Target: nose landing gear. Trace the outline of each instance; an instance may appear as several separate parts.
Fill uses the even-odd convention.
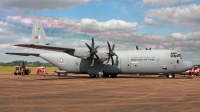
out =
[[[170,79],[175,78],[175,74],[167,74],[166,77]]]

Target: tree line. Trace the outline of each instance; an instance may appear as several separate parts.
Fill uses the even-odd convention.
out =
[[[38,61],[33,62],[23,61],[14,61],[10,62],[6,62],[8,63],[0,62],[0,66],[14,66],[18,65],[23,62],[25,63],[25,66],[32,67],[44,66],[47,67],[56,67],[54,65],[50,63],[46,63]]]

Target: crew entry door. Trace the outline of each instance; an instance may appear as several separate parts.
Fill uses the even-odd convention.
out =
[[[131,69],[131,62],[130,58],[127,58],[126,63],[127,69]]]

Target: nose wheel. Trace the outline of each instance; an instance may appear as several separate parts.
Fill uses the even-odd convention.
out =
[[[166,77],[170,79],[175,78],[175,74],[167,74]]]

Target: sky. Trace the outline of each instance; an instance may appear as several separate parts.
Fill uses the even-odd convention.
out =
[[[107,41],[115,45],[115,51],[128,50],[134,50],[136,45],[141,49],[149,48],[156,49],[172,49],[172,43],[174,43],[174,50],[182,54],[184,58],[191,61],[195,64],[200,64],[199,56],[200,56],[200,1],[196,0],[70,0],[19,0],[0,0],[0,62],[9,62],[17,60],[24,60],[32,62],[35,61],[41,61],[46,62],[42,59],[37,57],[27,57],[8,55],[4,54],[7,52],[28,52],[32,53],[41,52],[47,52],[49,51],[36,50],[34,49],[17,47],[12,45],[23,43],[29,43],[30,41],[32,30],[32,25],[34,21],[40,21],[43,26],[50,45],[74,48],[87,48],[86,43],[91,44],[91,38],[93,37],[95,41],[95,46],[100,46],[97,51],[108,51],[107,45]]]

